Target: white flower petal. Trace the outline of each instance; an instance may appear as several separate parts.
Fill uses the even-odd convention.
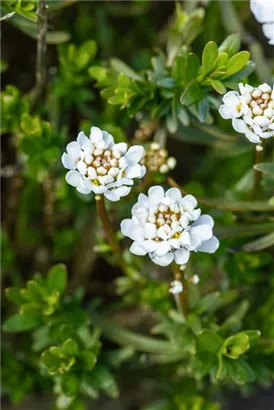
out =
[[[107,190],[104,192],[104,196],[109,200],[113,202],[116,202],[120,200],[120,196],[117,193],[116,194],[114,190]]]
[[[210,239],[212,236],[212,228],[210,225],[202,224],[201,225],[195,226],[192,227],[190,231],[191,235],[193,235],[199,237],[202,241]]]
[[[119,197],[123,197],[128,195],[131,189],[131,187],[126,186],[123,186],[116,188],[111,191],[113,192],[119,196]]]
[[[171,228],[167,225],[163,225],[165,226],[161,226],[157,231],[157,236],[164,240],[167,240],[171,232]]]
[[[223,101],[225,105],[231,106],[235,106],[239,104],[240,103],[239,94],[237,91],[229,91],[223,96],[222,101]]]
[[[114,149],[117,150],[123,155],[126,153],[128,147],[127,143],[123,142],[119,143],[118,143],[114,145]]]
[[[155,254],[159,256],[161,256],[165,254],[170,251],[171,247],[170,243],[166,241],[161,241],[163,242],[159,242],[156,251],[155,249]]]
[[[106,131],[102,131],[103,140],[104,140],[108,147],[108,148],[112,148],[113,144],[114,146],[114,141],[113,136]]]
[[[240,133],[246,134],[245,133],[248,129],[248,128],[245,122],[241,119],[234,118],[232,121],[232,125],[235,130],[236,131]]]
[[[130,252],[134,254],[139,256],[143,256],[147,254],[148,252],[143,245],[143,243],[138,242],[134,241],[130,248]]]
[[[82,146],[86,146],[90,145],[90,141],[88,137],[85,135],[83,131],[81,131],[78,135],[77,139],[77,143],[79,144],[82,149],[84,147]]]
[[[153,252],[157,249],[158,245],[158,243],[153,240],[145,240],[143,243],[143,245],[147,252]]]
[[[175,201],[178,201],[182,199],[182,195],[180,190],[177,188],[171,188],[167,190],[165,195],[170,198]]]
[[[184,245],[190,245],[191,243],[191,241],[189,232],[185,231],[183,231],[180,236],[180,243],[182,243]]]
[[[219,241],[215,236],[211,236],[213,237],[208,240],[204,241],[198,249],[198,251],[209,253],[213,253],[218,249],[219,245]]]
[[[141,226],[139,226],[133,223],[134,222],[130,219],[126,219],[122,221],[120,227],[121,227],[121,231],[123,235],[128,237],[133,240],[140,241],[144,239],[144,232]]]
[[[204,224],[209,225],[212,229],[214,225],[214,223],[213,219],[210,215],[204,214],[205,215],[201,215],[193,224],[193,226],[204,225]]]
[[[164,189],[160,186],[152,186],[148,191],[148,195],[150,204],[156,204],[162,201],[161,200],[163,197],[164,199],[165,192],[164,194]]]
[[[141,165],[139,164],[135,164],[137,165],[131,166],[125,169],[125,176],[129,178],[141,178],[143,175],[143,169]]]
[[[152,239],[156,237],[157,233],[157,228],[155,224],[150,223],[146,223],[145,226],[145,235],[148,239]]]
[[[101,130],[97,127],[93,126],[92,128],[91,126],[90,135],[90,140],[95,144],[99,142],[99,141],[103,139],[103,134]]]
[[[76,167],[76,163],[73,157],[69,155],[66,153],[64,153],[61,158],[63,166],[67,169],[74,170]]]
[[[68,144],[66,148],[69,155],[74,159],[80,159],[82,151],[81,152],[80,145],[75,141],[73,141]]]
[[[230,108],[225,105],[221,105],[219,108],[219,112],[222,118],[226,119],[230,119],[234,117],[233,116],[231,112]]]
[[[126,151],[125,157],[129,165],[132,166],[138,163],[142,158],[144,154],[144,147],[139,145],[134,145],[136,146],[131,146],[127,152]]]
[[[173,252],[168,252],[168,253],[162,256],[159,256],[153,253],[153,256],[150,256],[153,262],[158,265],[163,266],[167,266],[173,262],[174,256]]]
[[[190,256],[190,252],[188,250],[184,249],[179,249],[174,252],[175,258],[175,262],[180,265],[184,264],[188,262]]]
[[[74,187],[78,187],[81,183],[82,182],[82,178],[81,174],[77,171],[72,170],[74,171],[69,171],[66,175],[66,179],[67,183]]]

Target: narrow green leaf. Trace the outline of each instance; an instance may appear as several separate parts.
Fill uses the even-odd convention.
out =
[[[134,70],[121,60],[116,58],[112,58],[110,61],[110,64],[113,69],[118,73],[122,73],[130,78],[135,80],[138,81],[144,81],[143,77],[134,71]]]
[[[19,314],[15,314],[7,319],[4,323],[2,327],[3,331],[13,333],[20,332],[24,332],[33,329],[39,325],[40,324],[40,320],[38,318],[32,317],[27,316]]]
[[[263,162],[265,163],[259,163],[255,165],[254,164],[254,169],[261,172],[266,176],[272,179],[274,179],[274,162],[269,163]]]
[[[234,74],[243,69],[249,60],[250,58],[250,53],[247,51],[242,51],[237,54],[233,56],[228,60],[226,73],[225,76],[226,77],[232,76]]]
[[[7,299],[14,303],[19,305],[23,303],[24,303],[24,299],[22,298],[20,293],[20,289],[16,287],[13,287],[5,289],[5,292]]]
[[[256,224],[252,225],[248,224],[244,225],[242,224],[235,226],[217,226],[215,230],[216,236],[219,238],[224,238],[243,237],[266,233],[268,232],[272,232],[274,228],[274,222],[270,222],[268,223]]]
[[[216,43],[212,41],[211,41],[206,44],[206,45],[203,51],[202,58],[202,75],[205,76],[212,70],[215,62],[218,56],[218,48]]]
[[[204,96],[204,95],[203,91],[198,82],[195,79],[191,81],[182,94],[180,98],[182,105],[189,106],[201,100]]]
[[[242,246],[241,250],[248,252],[253,252],[258,251],[274,246],[274,231],[269,234],[259,238],[246,244]]]
[[[231,57],[235,54],[239,52],[241,43],[241,37],[239,33],[235,33],[228,36],[219,47],[219,52],[225,52],[227,53],[229,57]]]
[[[67,285],[67,270],[65,265],[63,264],[59,264],[54,266],[50,269],[48,273],[47,282],[48,290],[51,292],[55,291],[62,293],[64,293],[65,290]]]
[[[227,92],[226,88],[223,83],[219,80],[214,79],[210,78],[209,77],[209,81],[212,86],[219,94],[223,94]]]

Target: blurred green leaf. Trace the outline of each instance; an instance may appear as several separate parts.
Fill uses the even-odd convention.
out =
[[[14,314],[14,315],[8,318],[3,324],[2,328],[4,332],[8,332],[12,333],[23,332],[36,328],[40,323],[40,322],[39,318],[36,318],[23,315],[19,314]]]

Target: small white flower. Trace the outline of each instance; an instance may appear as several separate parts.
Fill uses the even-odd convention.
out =
[[[145,166],[139,164],[144,154],[144,148],[141,146],[132,146],[128,149],[127,143],[121,143],[115,144],[112,135],[95,127],[91,127],[89,139],[82,131],[78,134],[77,141],[72,142],[67,145],[67,153],[62,154],[62,162],[65,168],[70,170],[66,176],[66,181],[75,188],[82,194],[88,194],[93,191],[96,194],[103,194],[108,199],[112,201],[117,201],[122,197],[127,195],[130,191],[133,184],[133,178],[142,178],[146,172]]]
[[[274,4],[273,0],[251,0],[250,2],[250,6],[251,10],[255,17],[258,22],[263,23],[263,26],[262,26],[264,34],[269,40],[269,44],[274,45]]]
[[[274,136],[274,87],[272,87],[267,84],[263,84],[255,88],[247,84],[239,83],[239,92],[235,91],[230,91],[224,95],[222,100],[223,102],[219,109],[220,115],[225,119],[232,119],[232,123],[233,127],[237,132],[242,133],[253,143],[261,143],[261,139],[266,139]]]
[[[197,206],[197,200],[191,195],[186,195],[184,198],[178,188],[171,188],[165,192],[161,186],[154,186],[149,189],[147,196],[141,193],[138,198],[138,202],[132,207],[132,218],[123,220],[121,224],[121,230],[124,236],[128,237],[134,241],[130,249],[133,254],[140,255],[144,255],[148,254],[154,263],[163,266],[167,266],[174,260],[179,265],[185,264],[188,261],[191,251],[199,251],[211,253],[215,252],[219,245],[218,239],[213,235],[212,230],[214,222],[211,216],[207,215],[201,215],[201,210]]]
[[[167,173],[171,170],[175,168],[177,162],[174,157],[168,157],[168,151],[160,146],[160,144],[156,142],[152,142],[145,151],[144,157],[142,162],[146,167],[148,171],[153,172],[159,172],[163,174]]]

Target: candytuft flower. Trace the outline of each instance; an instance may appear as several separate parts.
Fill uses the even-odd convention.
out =
[[[274,87],[272,88],[267,84],[263,84],[256,87],[241,83],[239,86],[240,93],[236,91],[230,91],[224,95],[222,100],[224,104],[220,105],[219,112],[224,119],[232,119],[232,123],[233,127],[237,132],[242,133],[253,143],[261,143],[261,139],[266,139],[274,136]]]
[[[168,152],[165,148],[161,148],[160,144],[156,142],[152,142],[145,151],[144,157],[141,162],[147,167],[147,171],[154,172],[159,172],[164,174],[175,168],[177,160],[173,157],[168,157]]]
[[[154,186],[149,189],[147,196],[141,193],[138,197],[138,202],[132,207],[132,218],[123,220],[121,224],[121,230],[124,236],[128,237],[134,241],[130,249],[133,254],[140,255],[144,255],[148,254],[154,263],[163,266],[169,265],[173,260],[180,265],[184,264],[188,261],[191,251],[199,251],[211,253],[215,252],[219,245],[218,239],[213,235],[212,230],[214,222],[211,216],[207,215],[201,215],[201,210],[197,206],[197,200],[191,195],[186,195],[184,198],[178,188],[171,188],[165,192],[161,186]]]
[[[72,142],[67,145],[67,153],[63,153],[62,160],[64,167],[70,170],[66,175],[66,181],[75,188],[82,194],[88,194],[93,191],[96,194],[102,194],[108,199],[112,201],[117,201],[122,197],[127,195],[130,191],[133,184],[133,178],[142,178],[146,172],[145,166],[138,164],[144,155],[144,148],[141,146],[132,146],[128,149],[127,143],[121,143],[115,144],[112,136],[107,131],[103,131],[96,127],[91,127],[89,139],[82,131],[78,134],[77,141]]]
[[[263,23],[262,27],[263,29],[264,34],[269,40],[269,44],[274,45],[274,4],[272,0],[251,0],[250,2],[250,6],[251,10],[255,17],[258,22]]]

